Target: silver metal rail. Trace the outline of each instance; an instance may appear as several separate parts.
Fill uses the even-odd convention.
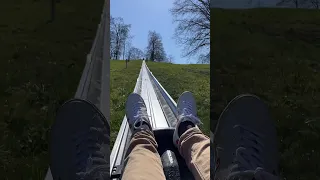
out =
[[[98,107],[107,119],[109,123],[110,115],[109,109],[110,91],[109,83],[110,75],[110,53],[109,49],[110,39],[110,4],[109,0],[106,0],[104,5],[100,23],[98,26],[96,35],[91,49],[89,54],[87,55],[86,62],[79,84],[77,90],[74,97],[90,101]],[[52,175],[49,167],[45,179],[46,180],[53,180]]]
[[[153,129],[161,129],[170,127],[170,123],[168,122],[164,111],[156,93],[156,88],[151,84],[155,83],[157,88],[159,89],[163,97],[167,102],[168,106],[172,106],[173,112],[176,112],[176,103],[162,86],[153,75],[149,69],[144,61],[143,61],[134,91],[133,92],[140,94],[146,103],[148,115],[152,125]],[[131,132],[125,116],[124,118],[117,137],[110,156],[110,176],[114,170],[115,172],[117,167],[121,166],[124,158],[126,147],[131,136]]]

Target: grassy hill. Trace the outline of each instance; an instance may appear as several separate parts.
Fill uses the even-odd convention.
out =
[[[149,68],[157,79],[175,101],[177,101],[181,93],[188,91],[192,92],[195,97],[197,104],[198,115],[201,120],[203,124],[201,128],[205,134],[209,135],[210,131],[210,94],[210,67],[207,63],[206,65],[200,64],[180,65],[174,64],[160,63],[148,62],[147,64]]]
[[[210,131],[209,120],[209,108],[210,104],[209,95],[209,88],[210,70],[209,65],[182,65],[148,62],[147,64],[149,68],[158,80],[167,91],[171,95],[173,99],[177,101],[177,99],[181,93],[187,90],[193,92],[196,98],[198,106],[199,116],[203,123],[202,129],[208,136]],[[121,125],[121,123],[125,114],[125,103],[128,96],[133,90],[141,68],[142,61],[129,61],[127,70],[125,67],[125,61],[112,60],[111,63],[111,113],[111,143],[112,147]]]
[[[125,61],[115,60],[111,60],[110,73],[110,116],[111,130],[110,134],[111,138],[111,148],[112,148],[125,114],[125,106],[126,100],[129,94],[133,92],[141,67],[142,61],[130,61],[126,69]]]
[[[90,50],[102,12],[103,0],[99,0],[90,2],[82,0],[63,0],[56,6],[56,20],[51,23],[46,23],[50,18],[50,1],[36,0],[2,0],[0,8],[0,89],[0,99],[3,103],[0,109],[2,115],[0,119],[0,179],[43,179],[48,167],[48,135],[56,110],[61,103],[73,97],[82,73],[87,54]]]
[[[320,10],[286,9],[267,9],[231,10],[211,9],[211,64],[213,68],[211,80],[212,110],[212,119],[217,120],[223,109],[234,96],[243,93],[252,93],[256,94],[266,101],[276,122],[281,159],[280,163],[281,169],[281,176],[285,179],[319,179],[320,146],[318,142],[320,137],[320,73]],[[215,123],[211,123],[211,128],[215,128]]]

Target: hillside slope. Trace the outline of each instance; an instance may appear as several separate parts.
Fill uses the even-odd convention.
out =
[[[223,109],[232,98],[241,93],[255,93],[267,102],[277,124],[279,148],[281,157],[281,176],[287,179],[319,179],[320,146],[318,142],[320,135],[320,121],[319,117],[320,101],[320,12],[316,10],[276,9],[227,10],[211,9],[211,64],[213,68],[211,82],[212,92],[212,118],[217,120]],[[211,128],[215,128],[214,122]]]
[[[110,73],[110,116],[111,130],[110,134],[111,138],[111,148],[112,148],[125,114],[125,104],[128,96],[133,92],[141,67],[142,61],[129,61],[127,69],[126,66],[125,61],[119,60],[111,60]]]
[[[146,63],[153,74],[166,90],[175,101],[177,101],[181,93],[188,91],[192,92],[195,97],[197,104],[198,116],[204,124],[200,127],[205,134],[209,135],[210,131],[210,84],[210,66],[207,64],[186,64],[188,65],[180,64],[157,63],[151,62]]]
[[[26,179],[43,180],[47,170],[49,161],[48,146],[50,127],[58,107],[66,100],[73,98],[83,70],[87,55],[92,45],[102,10],[103,0],[91,1],[75,0],[61,1],[57,4],[55,22],[48,23],[50,16],[50,1],[18,0],[2,0],[0,7],[0,89],[0,99],[3,104],[0,108],[0,113],[4,115],[0,119],[0,179]]]

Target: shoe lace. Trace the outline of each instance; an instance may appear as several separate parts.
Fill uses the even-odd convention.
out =
[[[268,172],[264,171],[263,166],[263,160],[261,160],[259,154],[263,148],[263,144],[259,140],[262,136],[261,134],[254,132],[243,126],[238,125],[234,127],[239,129],[241,134],[239,147],[237,148],[236,153],[235,159],[231,168],[231,172],[227,178],[227,180],[253,180],[251,179],[260,180],[277,180],[278,177]]]
[[[201,120],[196,116],[193,113],[192,115],[192,111],[190,109],[192,108],[183,108],[179,118],[177,119],[185,118],[192,122],[193,124],[197,125],[202,124]]]
[[[138,120],[142,118],[148,117],[148,115],[146,113],[147,109],[144,107],[135,107],[135,112],[136,112],[138,113],[134,116],[135,120]]]
[[[147,110],[146,107],[137,105],[132,108],[134,108],[133,111],[138,113],[134,116],[135,120],[138,120],[142,118],[148,117],[147,112],[146,114]],[[143,102],[139,102],[137,103],[141,103]]]
[[[108,163],[105,159],[105,155],[102,151],[104,145],[102,140],[108,138],[106,133],[104,129],[100,128],[91,127],[87,132],[81,132],[75,135],[74,139],[76,150],[76,160],[75,165],[77,172],[77,178],[82,180],[87,179],[105,179],[109,176],[107,175],[108,169],[107,165]]]
[[[279,180],[279,177],[276,176],[268,172],[264,171],[264,169],[259,167],[254,170],[250,170],[238,172],[235,172],[229,175],[227,179],[228,180]]]
[[[135,106],[133,110],[135,111],[133,112],[137,112],[135,116],[134,117],[134,127],[139,127],[141,126],[143,122],[148,122],[148,114],[146,113],[147,111],[146,107],[137,105],[138,106]],[[138,102],[141,103],[143,102]],[[139,124],[138,126],[136,125]]]

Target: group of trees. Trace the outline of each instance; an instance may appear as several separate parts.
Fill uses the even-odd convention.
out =
[[[111,17],[110,22],[110,54],[112,59],[130,59],[128,60],[135,59],[142,59],[146,56],[144,52],[138,48],[132,46],[132,41],[133,37],[130,33],[131,25],[129,24],[125,24],[123,18],[119,17]],[[152,46],[157,48],[160,47],[158,41],[156,42],[152,42],[155,44]],[[147,51],[150,52],[156,52],[157,58],[159,54],[157,50],[153,49],[152,51]],[[156,34],[158,39],[159,39],[160,36],[160,41],[162,47],[162,45],[160,34]]]
[[[210,63],[210,9],[209,0],[175,0],[172,8],[170,11],[177,26],[175,30],[175,37],[178,44],[184,46],[184,57],[195,57],[198,59],[198,63]],[[120,59],[122,54],[122,59],[140,59],[145,58],[154,61],[160,61],[173,62],[174,59],[172,55],[167,55],[164,49],[161,35],[155,31],[149,31],[147,48],[143,51],[131,45],[131,40],[134,36],[130,36],[130,32],[131,24],[125,24],[122,18],[117,18],[111,17],[110,25],[111,27],[111,40],[110,51],[112,59]]]
[[[130,47],[128,53],[127,59],[131,60],[132,59],[143,59],[145,55],[144,55],[143,51],[138,48],[134,47]]]
[[[287,5],[292,4],[296,7],[294,8],[314,8],[319,9],[320,7],[320,0],[280,0],[278,4],[276,5]]]
[[[115,18],[116,17],[111,17],[110,22],[110,51],[111,59],[142,59],[144,58],[144,54],[141,50],[137,48],[132,46],[132,41],[133,37],[130,33],[131,25],[129,24],[125,24],[123,18],[119,17]]]
[[[277,4],[277,6],[294,6],[296,8],[311,8],[320,9],[320,0],[279,0]],[[251,4],[256,2],[253,0],[249,0],[248,3]],[[261,0],[258,0],[258,5],[262,4],[261,3]]]
[[[130,31],[131,25],[129,24],[125,24],[122,18],[117,18],[111,17],[110,22],[110,38],[111,36],[110,45],[110,53],[112,59],[127,59],[131,60],[132,59],[150,59],[151,61],[166,62],[173,62],[173,57],[171,56],[167,57],[166,53],[163,46],[162,39],[161,35],[154,31],[149,31],[148,38],[148,44],[145,52],[136,47],[132,46],[132,40],[133,36],[130,35]]]

